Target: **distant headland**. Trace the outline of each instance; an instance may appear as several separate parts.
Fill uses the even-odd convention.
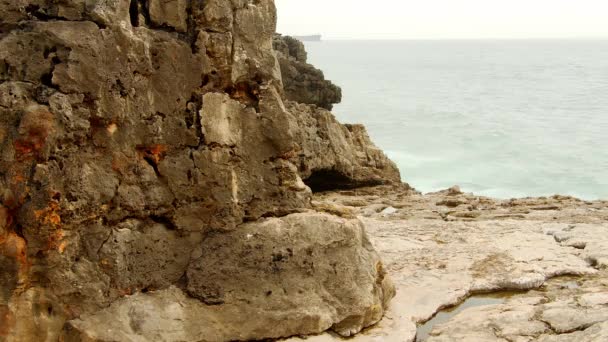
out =
[[[295,38],[301,41],[321,41],[322,36],[319,33],[318,35],[314,35],[296,36],[292,36]]]

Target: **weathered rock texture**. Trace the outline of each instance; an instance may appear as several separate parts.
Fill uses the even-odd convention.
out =
[[[393,297],[393,286],[385,275],[383,268],[364,232],[362,224],[358,221],[341,219],[325,214],[296,214],[281,218],[272,218],[262,222],[245,224],[237,230],[226,234],[212,234],[194,251],[195,256],[187,272],[189,298],[176,287],[155,292],[151,295],[135,295],[117,302],[107,309],[70,322],[69,335],[78,339],[85,337],[102,340],[136,340],[139,335],[150,341],[223,341],[258,339],[262,334],[267,337],[276,337],[314,333],[331,328],[344,336],[354,335],[362,328],[380,321],[388,300]],[[112,321],[112,317],[121,317],[110,332],[104,322]]]
[[[278,54],[278,59],[281,69],[286,97],[290,100],[307,104],[313,104],[326,109],[331,110],[333,106],[341,101],[342,97],[341,89],[330,81],[325,79],[324,73],[307,62],[307,54],[303,43],[296,39],[288,36],[276,35],[274,41],[274,47]]]
[[[447,342],[456,340],[501,341],[523,341],[556,342],[576,341],[595,342],[606,341],[608,337],[608,288],[607,275],[605,271],[583,281],[567,279],[558,279],[550,282],[541,289],[510,298],[502,304],[484,306],[468,309],[441,325],[437,325],[427,342]]]
[[[319,191],[352,188],[389,183],[399,183],[400,175],[396,166],[381,150],[374,146],[362,125],[341,125],[331,113],[324,109],[318,107],[287,101],[286,106],[290,112],[299,114],[297,118],[297,124],[301,129],[296,132],[296,140],[300,142],[300,151],[297,157],[299,173],[306,182],[315,192]]]
[[[366,226],[369,236],[385,263],[385,268],[395,283],[397,294],[383,320],[363,334],[356,336],[353,341],[415,341],[417,333],[417,326],[431,319],[438,311],[459,304],[472,295],[509,291],[509,298],[502,304],[467,309],[448,321],[431,329],[428,341],[543,341],[605,341],[608,331],[608,201],[587,202],[568,196],[499,200],[463,193],[457,188],[421,196],[406,187],[374,187],[317,194],[312,202],[316,208],[348,217],[359,216]],[[324,334],[306,339],[313,342],[340,341],[337,337]],[[301,341],[299,337],[289,341]]]
[[[181,341],[255,339],[319,332],[331,328],[345,336],[378,321],[394,291],[358,220],[318,214],[311,207],[311,192],[302,179],[318,190],[400,181],[396,167],[372,144],[361,126],[341,126],[328,111],[284,100],[283,79],[273,47],[276,15],[273,0],[145,1],[59,1],[20,0],[0,2],[0,339],[11,341],[108,340],[152,340]]]

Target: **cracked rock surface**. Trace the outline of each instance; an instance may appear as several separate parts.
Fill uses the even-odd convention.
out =
[[[444,324],[436,326],[427,341],[431,342],[461,340],[498,341],[537,341],[541,342],[574,341],[602,341],[608,339],[608,274],[604,271],[592,277],[587,277],[584,281],[572,280],[566,283],[562,281],[551,281],[541,289],[532,291],[527,294],[513,297],[502,304],[485,306],[467,309]]]
[[[433,328],[427,341],[604,341],[608,333],[608,279],[606,257],[608,249],[608,201],[587,202],[567,196],[498,200],[462,193],[456,188],[423,196],[407,187],[375,187],[336,192],[316,194],[313,203],[316,208],[347,217],[358,217],[362,219],[374,245],[385,262],[386,270],[395,283],[397,293],[383,321],[355,337],[353,341],[415,341],[417,326],[431,319],[438,311],[461,303],[468,297],[476,294],[509,292],[503,304],[483,306],[466,309],[448,321]],[[312,336],[306,341],[331,341],[340,339],[330,334]]]
[[[98,340],[103,341],[163,340],[180,341],[255,339],[317,333],[330,329],[347,336],[379,321],[394,290],[358,219],[318,213],[311,205],[312,188],[343,188],[400,182],[398,169],[371,142],[361,125],[342,126],[328,111],[289,100],[273,45],[277,14],[272,0],[207,0],[59,1],[19,0],[0,2],[0,341]]]

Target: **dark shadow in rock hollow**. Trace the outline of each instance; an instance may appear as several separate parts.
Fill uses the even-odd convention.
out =
[[[313,193],[328,191],[347,190],[362,187],[380,185],[382,182],[369,181],[361,182],[353,179],[337,171],[329,169],[321,169],[313,172],[308,178],[304,179],[304,183],[312,189]]]

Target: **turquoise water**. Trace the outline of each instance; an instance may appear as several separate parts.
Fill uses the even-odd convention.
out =
[[[457,184],[464,190],[479,194],[503,198],[560,194],[577,196],[586,199],[608,199],[608,40],[544,40],[506,41],[330,41],[306,43],[310,62],[323,70],[325,75],[343,88],[343,102],[334,108],[334,113],[343,122],[366,124],[372,138],[399,166],[404,180],[422,192],[436,191]]]
[[[434,317],[417,328],[416,342],[422,342],[427,340],[435,326],[441,324],[448,322],[453,317],[465,310],[469,308],[481,306],[496,305],[504,303],[508,295],[503,296],[498,295],[494,296],[476,296],[466,299],[463,303],[451,308],[439,311]]]

